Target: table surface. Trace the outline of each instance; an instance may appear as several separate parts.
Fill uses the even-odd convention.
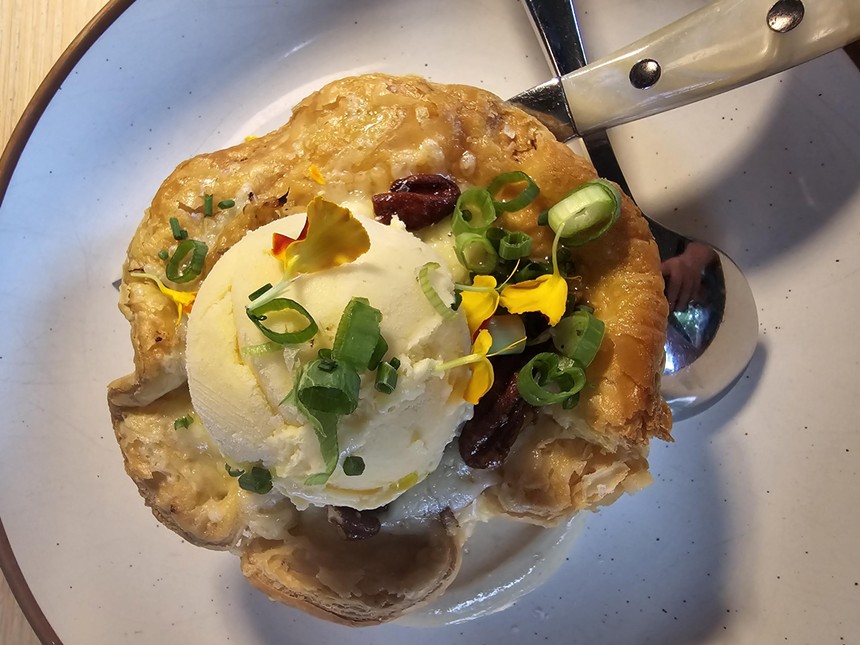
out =
[[[3,108],[0,112],[0,150],[5,146],[17,122],[35,91],[58,57],[86,24],[103,6],[106,0],[0,0],[0,92]],[[17,645],[38,645],[38,640],[20,610],[4,578],[0,575],[0,643],[13,643]],[[853,58],[860,64],[860,41],[848,49]]]

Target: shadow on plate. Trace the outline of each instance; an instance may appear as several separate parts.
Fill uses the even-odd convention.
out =
[[[816,235],[844,206],[860,188],[860,173],[845,170],[857,166],[855,115],[860,94],[860,77],[846,56],[834,54],[805,64],[780,78],[778,95],[758,129],[751,130],[744,149],[732,163],[723,165],[724,172],[708,178],[688,201],[676,203],[673,212],[650,212],[665,226],[681,231],[696,228],[695,235],[729,252],[745,271],[764,266]],[[856,76],[856,83],[837,88],[828,79],[836,68],[849,78]],[[721,118],[733,119],[743,111],[743,93],[739,90],[739,108]]]
[[[623,498],[609,508],[587,519],[585,534],[572,548],[568,561],[544,586],[501,613],[466,623],[431,629],[388,626],[355,630],[320,621],[268,600],[260,593],[243,589],[239,601],[235,590],[243,588],[244,581],[231,582],[231,603],[262,645],[332,642],[408,642],[415,645],[436,645],[440,642],[497,645],[537,641],[562,642],[691,645],[708,641],[721,632],[734,613],[728,579],[731,571],[731,588],[754,584],[738,576],[732,541],[736,526],[752,519],[737,515],[746,511],[733,498],[746,488],[747,465],[743,451],[726,451],[724,431],[749,402],[763,372],[767,356],[766,347],[760,343],[745,374],[731,392],[703,414],[676,425],[674,444],[654,444],[651,459],[655,483],[637,496]],[[720,458],[731,453],[731,463],[720,462]]]

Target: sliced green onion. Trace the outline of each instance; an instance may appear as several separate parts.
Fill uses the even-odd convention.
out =
[[[342,467],[345,475],[350,476],[359,476],[364,472],[365,468],[364,460],[359,456],[349,456],[344,459]]]
[[[357,408],[360,385],[360,378],[357,371],[351,366],[340,360],[317,359],[306,365],[296,386],[297,398],[305,407],[311,410],[340,415],[350,414]]]
[[[253,308],[246,308],[246,314],[260,331],[271,340],[282,345],[303,343],[311,339],[318,332],[318,326],[308,311],[294,300],[283,298],[276,298],[268,302]],[[261,323],[268,319],[264,314],[277,311],[294,311],[301,315],[307,321],[307,325],[303,328],[293,331],[278,332],[268,328]]]
[[[368,365],[368,370],[376,370],[390,347],[384,337],[380,334],[375,348]]]
[[[253,357],[267,354],[282,350],[282,345],[271,341],[265,343],[247,346],[241,348],[240,352],[243,357]]]
[[[450,307],[451,310],[455,312],[458,311],[462,303],[462,294],[459,290],[455,290],[454,295],[454,299]]]
[[[394,369],[398,369],[401,365],[401,361],[396,357],[392,357],[388,362]]]
[[[539,406],[561,403],[569,400],[578,394],[585,384],[585,370],[572,359],[549,352],[545,352],[536,355],[519,371],[517,383],[520,396],[529,404]]]
[[[505,229],[498,227],[490,227],[484,234],[487,239],[493,244],[494,249],[498,250],[501,240],[505,238],[508,233]]]
[[[452,216],[452,230],[455,235],[466,233],[484,233],[497,217],[492,198],[488,191],[480,188],[472,188],[463,191],[456,203]]]
[[[246,472],[242,469],[238,468],[233,468],[227,463],[225,463],[225,469],[229,476],[234,477],[238,477],[244,474]]]
[[[253,301],[260,296],[268,291],[272,288],[272,283],[267,283],[258,289],[251,293],[248,297],[249,301]]]
[[[584,309],[578,309],[569,316],[562,318],[552,331],[552,337],[553,343],[560,353],[576,361],[585,368],[590,364],[599,350],[604,334],[605,324],[590,312]]]
[[[489,274],[495,269],[498,263],[498,255],[490,242],[485,236],[474,233],[463,233],[455,236],[455,251],[459,261],[471,272],[481,274]]]
[[[208,248],[204,242],[191,239],[186,239],[180,242],[165,268],[166,277],[174,283],[183,283],[188,282],[199,276],[202,271]],[[185,262],[190,254],[190,259]]]
[[[393,361],[380,363],[376,371],[375,384],[376,390],[386,394],[391,394],[397,386],[399,361],[397,367],[392,364],[397,358],[391,360]]]
[[[509,212],[520,210],[529,204],[539,195],[540,191],[538,187],[531,177],[522,171],[513,171],[498,175],[491,181],[487,189],[493,198],[493,204],[496,211]],[[526,182],[526,187],[515,197],[509,200],[496,200],[495,197],[502,188],[511,184],[517,184]]]
[[[169,220],[169,225],[170,225],[172,234],[175,240],[179,241],[184,240],[188,237],[187,231],[181,228],[178,221],[177,217],[170,217]]]
[[[487,328],[492,338],[492,343],[487,355],[521,354],[525,349],[526,343],[526,331],[522,319],[519,315],[500,314],[492,316],[489,320]]]
[[[518,231],[508,232],[500,241],[498,251],[500,257],[505,260],[515,260],[527,256],[531,253],[532,245],[532,238],[528,234]]]
[[[527,262],[515,273],[512,279],[513,283],[521,282],[534,279],[540,276],[553,273],[553,268],[551,263],[532,262]]]
[[[333,360],[333,354],[331,348],[320,348],[318,351],[318,357],[322,360]]]
[[[417,278],[423,293],[435,311],[445,319],[453,319],[456,315],[456,311],[445,305],[438,293],[436,292],[431,283],[429,274],[441,266],[435,262],[428,262],[422,266],[419,270]]]
[[[157,256],[162,260],[166,261],[169,257],[169,253],[165,249],[161,249],[158,253]]]
[[[345,363],[359,372],[366,370],[371,362],[380,337],[380,323],[383,315],[379,310],[371,306],[366,298],[353,297],[347,305],[339,322],[334,341],[333,354],[337,361]]]
[[[217,205],[217,207],[222,210],[231,208],[235,206],[235,201],[231,199],[227,199],[220,201]]]
[[[271,472],[264,468],[255,465],[250,471],[242,474],[238,477],[238,486],[244,490],[258,494],[265,494],[272,490],[273,485]]]
[[[324,485],[336,468],[339,455],[337,432],[338,415],[320,411],[312,411],[305,407],[297,395],[297,386],[292,390],[281,403],[291,402],[313,427],[319,443],[325,470],[319,473],[314,474],[305,479],[304,485]],[[295,378],[296,386],[301,381],[304,368],[300,368]]]
[[[191,425],[193,421],[193,417],[190,415],[185,415],[185,416],[175,419],[173,426],[175,430],[176,429],[187,428]]]
[[[549,225],[549,216],[548,211],[542,211],[539,215],[537,219],[537,224],[543,226]]]
[[[607,232],[619,217],[622,199],[619,189],[612,183],[602,179],[598,179],[586,183],[570,192],[559,202],[549,209],[549,226],[563,238],[566,244],[578,246],[598,238]]]
[[[213,207],[213,203],[214,197],[212,194],[204,194],[204,198],[203,213],[204,217],[208,217],[212,216],[214,211]]]

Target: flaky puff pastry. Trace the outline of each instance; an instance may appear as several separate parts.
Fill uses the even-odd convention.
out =
[[[250,503],[225,471],[225,460],[200,428],[198,440],[190,442],[172,429],[173,420],[192,409],[185,382],[184,351],[185,320],[176,324],[176,308],[154,283],[129,275],[142,270],[164,276],[158,251],[175,246],[168,220],[174,216],[191,238],[206,241],[210,249],[202,275],[193,282],[170,288],[195,291],[216,260],[248,231],[304,207],[318,194],[336,202],[386,192],[393,180],[413,173],[443,173],[462,186],[486,186],[497,174],[517,169],[530,174],[541,188],[540,196],[524,210],[502,216],[502,226],[527,232],[534,237],[533,255],[547,255],[552,239],[536,216],[577,186],[595,177],[593,166],[557,141],[541,123],[486,91],[466,86],[434,84],[420,78],[374,74],[334,81],[297,105],[289,122],[276,131],[225,150],[200,155],[181,164],[162,184],[128,248],[119,307],[130,323],[136,370],[110,385],[108,399],[127,470],[158,519],[196,544],[238,551],[248,580],[273,598],[339,622],[358,626],[387,621],[439,595],[457,574],[465,531],[450,514],[426,519],[404,533],[384,532],[364,542],[341,541],[315,510],[297,511],[286,498],[265,509]],[[499,513],[545,524],[610,501],[647,483],[647,445],[652,436],[669,439],[670,414],[658,391],[667,313],[657,250],[644,219],[631,200],[625,197],[619,221],[603,238],[573,251],[581,295],[606,324],[605,340],[587,375],[589,383],[574,411],[542,410],[537,422],[522,433],[501,470],[501,482],[484,492],[486,506]],[[235,198],[236,205],[202,217],[203,194]],[[261,515],[276,517],[275,529],[261,521]]]

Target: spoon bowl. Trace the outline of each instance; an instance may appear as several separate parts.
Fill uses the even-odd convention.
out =
[[[725,253],[706,243],[682,236],[645,215],[659,249],[670,307],[665,348],[666,359],[662,380],[662,392],[672,411],[675,421],[683,420],[704,410],[722,397],[740,377],[750,362],[758,341],[758,322],[757,309],[750,285],[739,268]],[[562,76],[586,65],[586,56],[572,0],[523,0],[550,66],[556,75]],[[583,142],[599,175],[617,183],[628,195],[632,195],[605,131],[598,131],[583,137]]]

